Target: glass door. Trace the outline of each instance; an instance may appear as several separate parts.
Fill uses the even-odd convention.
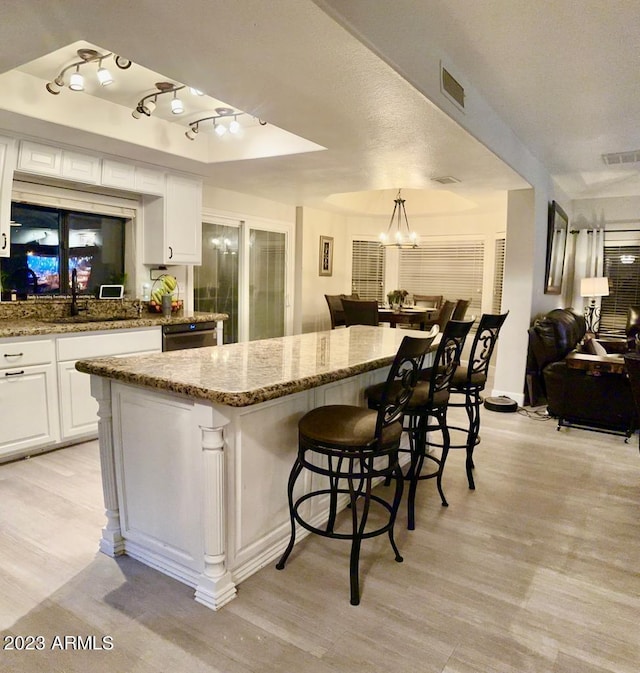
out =
[[[286,234],[282,232],[261,230],[251,228],[249,237],[249,340],[263,339],[285,335],[286,315]]]
[[[224,343],[234,343],[238,341],[239,254],[239,227],[207,222],[202,223],[202,265],[194,267],[194,306],[196,311],[222,313],[227,313],[229,317],[224,326]]]

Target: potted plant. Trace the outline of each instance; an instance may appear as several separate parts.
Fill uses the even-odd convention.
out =
[[[401,289],[391,290],[387,295],[388,300],[390,306],[394,308],[401,308],[404,300],[408,295],[408,291]]]

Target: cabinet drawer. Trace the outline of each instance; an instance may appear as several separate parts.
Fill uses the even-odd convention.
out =
[[[0,343],[0,369],[13,368],[32,365],[48,364],[54,361],[55,353],[54,344],[53,340],[38,340],[36,341],[12,342]]]
[[[61,362],[92,357],[107,356],[125,354],[132,354],[145,351],[160,351],[162,346],[160,326],[142,330],[121,330],[105,333],[64,337],[59,337],[57,341],[58,361]]]

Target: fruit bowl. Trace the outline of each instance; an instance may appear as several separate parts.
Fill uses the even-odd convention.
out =
[[[149,307],[149,311],[155,313],[162,313],[162,305],[158,303],[154,300],[150,300],[148,305]],[[175,313],[182,309],[183,305],[183,300],[173,298],[171,306],[171,312]]]
[[[155,313],[162,313],[162,297],[165,295],[171,295],[172,300],[171,305],[171,312],[175,313],[182,309],[183,305],[183,301],[177,298],[179,290],[178,284],[176,278],[167,274],[163,274],[156,279],[152,287],[150,300],[148,304],[149,311]]]

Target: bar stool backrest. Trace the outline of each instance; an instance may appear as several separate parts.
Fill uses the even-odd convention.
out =
[[[483,314],[478,326],[471,349],[467,371],[467,383],[471,383],[473,379],[486,378],[488,371],[491,357],[498,339],[500,330],[508,315],[508,311],[503,314]]]
[[[466,313],[471,302],[471,299],[457,299],[454,310],[451,319],[456,320],[464,320]]]
[[[384,428],[400,420],[417,384],[424,359],[437,333],[437,329],[432,329],[426,336],[417,338],[408,336],[404,337],[394,359],[381,395],[376,424],[375,439],[380,439]]]
[[[450,388],[451,380],[458,364],[465,341],[474,320],[464,321],[449,320],[446,324],[438,347],[433,365],[430,370],[430,384],[428,405],[432,404],[434,395]]]

